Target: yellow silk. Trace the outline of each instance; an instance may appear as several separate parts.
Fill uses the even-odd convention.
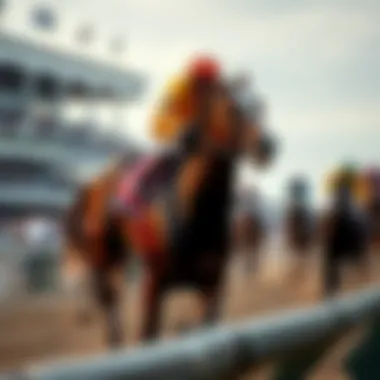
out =
[[[368,192],[368,188],[367,184],[360,175],[359,173],[348,173],[343,170],[336,170],[327,176],[326,185],[327,193],[332,194],[336,191],[339,185],[344,181],[348,181],[352,192],[357,200],[361,202],[367,197]]]
[[[189,79],[185,76],[178,76],[173,79],[171,79],[165,87],[162,97],[158,103],[151,122],[151,136],[157,141],[167,143],[172,142],[177,136],[183,127],[190,118],[192,113],[191,106],[190,84]]]

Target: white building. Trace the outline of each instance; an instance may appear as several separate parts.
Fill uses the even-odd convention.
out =
[[[10,3],[0,0],[0,298],[8,294],[13,294],[25,281],[45,276],[31,267],[25,271],[25,264],[33,264],[30,259],[52,246],[53,254],[59,246],[59,219],[72,198],[84,174],[91,175],[108,163],[116,154],[130,154],[132,159],[141,153],[141,148],[131,144],[120,131],[125,128],[126,116],[129,103],[139,99],[145,88],[145,76],[139,72],[100,58],[65,49],[54,42],[46,43],[51,33],[46,32],[42,41],[32,37],[33,32],[28,38],[3,25],[12,25],[12,20],[2,18]],[[38,22],[49,23],[49,10],[44,10]],[[27,15],[28,19],[36,17],[36,8],[31,8],[31,14]],[[87,171],[91,166],[95,172]]]
[[[37,213],[59,214],[69,201],[78,179],[78,173],[83,173],[83,168],[91,166],[95,168],[100,167],[116,154],[123,152],[134,155],[138,153],[138,148],[132,145],[118,131],[121,113],[125,113],[129,102],[138,99],[144,88],[144,79],[140,73],[119,67],[103,62],[44,46],[0,31],[0,220]],[[102,132],[101,118],[97,111],[108,108],[110,117],[108,128],[111,132]]]

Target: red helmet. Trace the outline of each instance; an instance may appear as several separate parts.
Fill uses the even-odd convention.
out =
[[[191,77],[195,79],[199,79],[211,81],[217,80],[219,78],[221,69],[219,64],[217,60],[210,56],[199,56],[190,62],[187,69],[188,73]]]

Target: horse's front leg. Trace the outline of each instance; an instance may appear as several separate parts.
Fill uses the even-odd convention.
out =
[[[204,311],[203,323],[202,323],[204,327],[210,327],[214,325],[219,322],[222,316],[222,288],[219,284],[203,291],[204,303],[205,306]]]
[[[123,331],[121,317],[121,294],[122,286],[120,278],[121,274],[118,270],[104,269],[99,269],[95,271],[94,277],[94,282],[96,294],[105,318],[107,339],[108,345],[112,348],[116,348],[121,346],[123,342]]]
[[[247,277],[253,274],[256,274],[259,270],[259,256],[260,244],[259,237],[257,236],[252,236],[250,240],[248,241],[246,246],[245,248],[246,260],[245,267],[246,275]]]
[[[334,296],[340,289],[341,285],[341,260],[337,259],[331,252],[328,252],[325,258],[323,265],[323,293],[325,298],[329,298]]]
[[[146,267],[146,271],[144,275],[142,286],[142,314],[141,318],[142,322],[140,338],[141,341],[147,341],[157,339],[159,334],[161,315],[161,307],[163,294],[162,273],[158,266],[150,265]]]
[[[215,324],[221,319],[222,309],[222,301],[223,283],[222,279],[223,275],[222,270],[222,261],[221,257],[216,256],[211,258],[204,270],[207,270],[203,273],[208,273],[208,283],[206,286],[202,286],[202,290],[205,308],[204,307],[204,311],[203,326],[210,326]]]
[[[124,278],[125,274],[124,269],[125,267],[122,265],[116,268],[112,269],[109,274],[110,289],[112,296],[111,304],[108,310],[109,340],[113,347],[117,347],[122,345],[124,340],[123,315],[123,294]]]
[[[84,274],[78,281],[75,288],[77,296],[79,296],[80,301],[77,311],[76,317],[78,324],[83,325],[88,324],[93,321],[93,295],[91,292],[91,286],[90,277],[88,273]]]

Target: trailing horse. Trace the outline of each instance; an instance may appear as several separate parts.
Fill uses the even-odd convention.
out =
[[[272,157],[274,142],[262,128],[260,119],[238,101],[232,88],[221,77],[207,83],[198,77],[193,82],[188,96],[191,112],[187,109],[188,123],[180,122],[182,133],[178,134],[176,150],[132,168],[125,168],[120,165],[105,173],[88,185],[83,195],[83,202],[78,202],[71,215],[77,212],[78,238],[74,239],[84,247],[85,256],[93,275],[95,292],[106,316],[109,344],[115,346],[122,342],[122,332],[119,307],[124,274],[124,266],[130,255],[137,254],[143,263],[142,300],[143,306],[141,340],[156,338],[158,334],[161,301],[166,291],[179,286],[189,286],[202,291],[205,307],[204,323],[212,323],[218,320],[223,278],[228,255],[230,213],[232,202],[232,186],[238,158],[247,153],[254,157],[259,165],[266,165]],[[171,113],[169,118],[160,118],[160,124],[165,119],[169,123],[175,119]]]
[[[369,235],[369,241],[371,248],[377,251],[380,249],[380,168],[376,167],[372,167],[364,171],[362,181],[363,192],[364,197],[363,201],[364,210],[366,214],[368,219]]]
[[[357,191],[358,173],[354,168],[348,167],[342,167],[335,176],[333,187],[332,204],[322,219],[321,229],[322,235],[322,247],[324,255],[323,276],[323,282],[324,294],[328,297],[335,294],[340,288],[341,284],[341,274],[342,264],[349,263],[354,264],[357,270],[362,270],[363,274],[367,276],[368,264],[367,260],[368,236],[368,226],[366,217],[358,206],[357,197]]]
[[[285,219],[284,223],[286,243],[291,252],[303,256],[310,250],[314,242],[315,236],[315,223],[313,211],[306,198],[308,190],[308,182],[303,178],[297,178],[292,179],[290,186],[290,193],[288,206],[285,212]]]
[[[246,198],[247,202],[242,205],[244,207],[238,207],[233,223],[234,241],[233,247],[238,250],[239,253],[243,255],[244,261],[244,267],[247,275],[249,275],[252,270],[257,271],[259,264],[259,258],[260,250],[263,246],[266,236],[266,227],[264,217],[259,207],[259,199],[255,196],[254,192],[249,191]]]

